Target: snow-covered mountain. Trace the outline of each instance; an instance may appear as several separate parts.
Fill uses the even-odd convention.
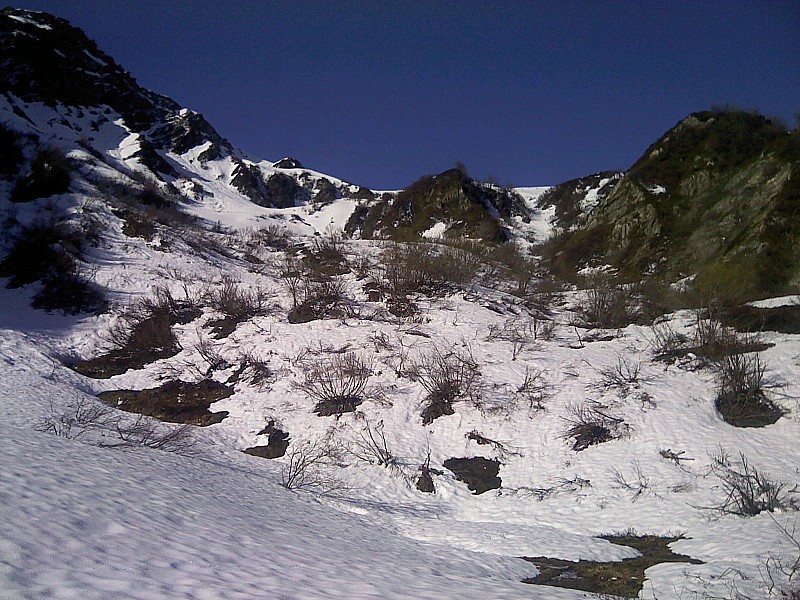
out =
[[[5,8],[0,16],[0,210],[4,235],[0,271],[0,501],[7,522],[0,532],[0,598],[588,598],[590,590],[652,599],[797,597],[798,559],[800,336],[796,295],[740,307],[735,315],[685,308],[668,312],[643,287],[615,287],[599,273],[585,290],[552,283],[525,248],[556,233],[580,231],[625,179],[608,172],[558,187],[501,190],[450,172],[423,180],[403,193],[383,195],[304,168],[294,159],[258,162],[241,154],[199,115],[143,88],[78,30],[49,15]],[[457,231],[508,232],[514,244],[483,243],[455,236]],[[374,227],[399,240],[411,230],[413,243],[345,236]],[[425,202],[439,188],[442,211],[433,216]],[[746,378],[744,395],[732,375]]]

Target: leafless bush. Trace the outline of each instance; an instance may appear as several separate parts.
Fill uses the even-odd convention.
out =
[[[312,280],[319,281],[335,276],[346,274],[351,271],[345,251],[344,242],[344,236],[341,230],[329,229],[323,235],[315,237],[303,251],[302,265],[305,275]]]
[[[522,383],[516,388],[516,395],[527,402],[530,410],[545,410],[545,404],[552,396],[553,391],[552,384],[545,377],[544,371],[536,367],[527,366]]]
[[[326,469],[342,464],[342,449],[334,440],[330,433],[322,437],[300,443],[291,444],[288,451],[284,456],[284,460],[281,472],[281,486],[291,490],[306,490],[324,494],[339,490],[343,487],[342,482],[328,473]]]
[[[295,303],[288,316],[290,323],[303,323],[318,319],[341,318],[353,317],[358,315],[356,304],[347,294],[347,287],[345,281],[338,277],[329,277],[321,280],[305,279],[297,283],[296,289],[290,289]],[[284,281],[292,282],[293,280],[284,278]]]
[[[356,436],[346,450],[356,458],[364,462],[385,467],[393,471],[399,471],[401,466],[399,460],[389,448],[384,429],[384,424],[382,420],[373,426],[365,417],[363,429],[356,431]]]
[[[563,439],[573,439],[572,449],[576,451],[582,451],[590,446],[606,442],[618,438],[626,432],[628,428],[623,419],[611,416],[599,406],[585,405],[573,405],[568,408],[569,416],[565,418],[569,426],[562,435]]]
[[[525,486],[508,490],[505,494],[512,495],[518,495],[526,497],[532,497],[540,501],[557,494],[576,492],[588,487],[592,487],[590,480],[575,475],[572,479],[562,478],[556,478],[551,485],[540,487],[529,487]]]
[[[144,446],[149,448],[182,454],[191,454],[196,443],[193,433],[194,427],[188,424],[172,425],[165,424],[153,418],[142,415],[138,415],[133,421],[123,418],[118,419],[114,425],[114,430],[118,438],[119,442],[103,442],[101,446],[116,447]]]
[[[523,350],[537,338],[537,333],[536,320],[522,317],[512,317],[500,323],[496,323],[490,324],[488,328],[487,341],[500,340],[511,342],[512,361],[516,359]]]
[[[780,524],[771,514],[770,517],[776,526],[794,549],[790,557],[773,551],[769,553],[760,570],[769,595],[788,600],[800,600],[800,537],[797,530],[797,522],[790,528],[786,525]]]
[[[411,367],[411,377],[420,382],[427,393],[426,400],[428,404],[422,414],[424,424],[428,424],[440,416],[454,414],[452,403],[462,398],[479,394],[477,386],[480,374],[478,366],[469,350],[464,350],[453,347],[445,351],[435,347],[429,351],[420,355]]]
[[[588,287],[581,302],[577,305],[577,310],[581,318],[581,324],[585,326],[607,329],[624,327],[634,322],[637,317],[635,309],[632,304],[633,298],[631,292],[622,286],[616,285],[608,275],[598,274],[587,280]]]
[[[95,400],[79,396],[62,412],[57,411],[51,406],[50,414],[41,422],[35,426],[36,430],[75,440],[85,439],[85,435],[91,432],[97,432],[97,438],[87,440],[102,447],[143,446],[166,451],[182,453],[189,453],[195,444],[192,425],[172,426],[143,415],[138,415],[132,420],[127,416],[116,416],[112,408]],[[118,439],[109,442],[109,433]]]
[[[352,412],[364,400],[363,396],[368,380],[372,373],[372,367],[369,361],[354,353],[339,354],[310,363],[306,369],[303,380],[295,385],[317,403],[314,410],[321,416],[340,415],[345,412]]]
[[[644,475],[638,459],[634,459],[631,463],[631,476],[626,476],[620,469],[614,468],[612,472],[612,482],[614,487],[631,492],[631,501],[636,502],[639,498],[649,494],[654,493],[650,484],[650,479]]]
[[[208,294],[211,307],[231,319],[241,322],[267,313],[269,309],[268,294],[263,289],[257,288],[244,289],[231,278],[224,278],[220,285],[210,290]]]
[[[267,360],[260,357],[251,351],[245,351],[240,356],[240,374],[251,384],[261,391],[264,388],[275,380],[275,374],[269,365]]]
[[[632,387],[636,387],[645,380],[641,373],[641,361],[632,362],[621,356],[618,356],[616,362],[610,366],[596,369],[601,378],[599,385],[604,389],[616,389],[621,393],[625,393]]]
[[[755,427],[773,424],[784,412],[766,396],[765,368],[758,354],[734,354],[726,356],[716,363],[718,382],[717,396],[715,404],[725,421],[733,425],[743,427]]]
[[[474,270],[470,271],[463,263],[463,255],[446,247],[424,242],[410,243],[398,243],[392,242],[385,247],[381,257],[384,275],[383,282],[390,296],[401,297],[414,293],[421,293],[431,295],[441,294],[453,287],[468,282]]]
[[[738,461],[732,461],[729,455],[721,449],[712,456],[712,472],[720,479],[725,496],[722,502],[713,508],[723,513],[744,516],[753,516],[765,511],[772,512],[776,510],[797,509],[796,503],[781,494],[787,483],[770,480],[768,475],[760,471],[750,464],[743,453],[739,453]]]
[[[222,355],[209,338],[201,338],[195,347],[200,356],[208,366],[203,376],[209,377],[213,371],[229,368],[230,364]]]
[[[504,460],[510,457],[519,457],[523,454],[509,446],[509,444],[488,438],[476,430],[472,430],[465,435],[466,439],[473,441],[480,445],[489,445],[496,451],[500,458]]]
[[[654,357],[658,360],[671,361],[685,354],[690,344],[690,339],[686,336],[675,331],[670,324],[665,322],[657,325],[654,325],[652,329],[653,336],[651,343],[653,349]]]
[[[49,414],[34,427],[38,431],[53,434],[58,436],[76,440],[81,438],[92,429],[98,428],[102,429],[108,426],[112,418],[112,411],[110,407],[97,401],[78,395],[69,403],[64,411],[56,410],[51,401]]]
[[[288,229],[277,224],[272,224],[265,227],[253,231],[250,237],[250,245],[258,247],[262,246],[266,246],[275,250],[286,250],[291,244],[291,236]]]

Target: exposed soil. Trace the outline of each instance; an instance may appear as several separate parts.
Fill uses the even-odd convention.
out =
[[[364,400],[357,396],[341,396],[335,398],[318,402],[314,409],[315,413],[320,416],[327,416],[340,415],[346,412],[353,412]]]
[[[245,449],[244,453],[263,458],[272,459],[284,456],[289,444],[289,434],[276,427],[272,419],[269,423],[258,435],[268,434],[268,444],[255,446]]]
[[[233,394],[234,390],[223,384],[212,380],[207,379],[196,383],[189,383],[181,381],[170,381],[157,388],[141,390],[118,390],[102,392],[97,396],[104,402],[119,409],[154,417],[164,421],[176,423],[185,423],[200,426],[206,426],[218,423],[228,416],[228,411],[213,412],[209,410],[210,405]]]
[[[724,324],[743,332],[772,331],[789,334],[800,334],[800,304],[767,308],[759,308],[745,305],[729,309],[721,316]]]
[[[779,420],[784,414],[783,410],[770,400],[762,393],[755,393],[748,395],[726,394],[718,397],[715,402],[715,406],[725,421],[731,425],[744,428],[753,427],[762,427],[773,424]]]
[[[444,461],[443,466],[455,474],[456,479],[465,483],[474,494],[478,495],[490,490],[500,488],[502,482],[498,475],[500,465],[499,461],[480,457],[470,458],[451,458]]]
[[[671,562],[681,562],[699,564],[703,562],[684,555],[674,554],[667,545],[680,539],[647,535],[613,535],[600,537],[611,542],[635,548],[642,553],[640,557],[611,562],[585,561],[570,561],[545,557],[523,557],[536,566],[540,572],[536,577],[523,580],[525,583],[554,586],[627,598],[637,598],[645,581],[644,573],[646,569],[657,564]]]
[[[130,369],[140,369],[150,363],[176,355],[182,349],[170,328],[176,324],[186,324],[199,317],[201,312],[197,307],[177,305],[174,310],[159,310],[133,324],[122,346],[95,358],[74,363],[70,366],[80,374],[97,379],[105,379],[124,373]]]

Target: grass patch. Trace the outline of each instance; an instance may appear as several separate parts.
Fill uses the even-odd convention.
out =
[[[645,581],[645,570],[657,564],[675,562],[702,564],[702,561],[672,552],[668,545],[682,537],[663,537],[651,535],[615,534],[600,537],[613,543],[636,548],[643,556],[611,562],[587,561],[570,561],[545,557],[523,557],[534,565],[541,571],[536,577],[523,580],[525,583],[554,586],[628,598],[637,598]]]

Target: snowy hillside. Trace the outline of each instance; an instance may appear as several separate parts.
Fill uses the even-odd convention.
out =
[[[101,103],[73,105],[49,96],[56,88],[29,86],[21,75],[9,78],[0,100],[0,217],[4,234],[0,256],[0,505],[7,521],[0,532],[0,598],[587,598],[594,591],[648,599],[797,598],[800,575],[800,418],[800,296],[780,298],[722,313],[715,304],[666,306],[676,291],[617,284],[602,270],[588,272],[583,288],[557,281],[527,252],[533,244],[582,221],[616,184],[617,174],[598,174],[561,188],[522,188],[492,197],[514,200],[502,225],[514,233],[511,243],[488,244],[474,238],[437,239],[446,226],[428,220],[418,243],[350,237],[342,233],[354,214],[390,200],[287,159],[275,163],[248,159],[219,137],[202,117],[144,89],[66,23],[38,13],[2,11],[0,45],[7,53],[58,28],[80,42],[57,52],[76,52]],[[448,172],[456,185],[449,211],[491,189]]]

